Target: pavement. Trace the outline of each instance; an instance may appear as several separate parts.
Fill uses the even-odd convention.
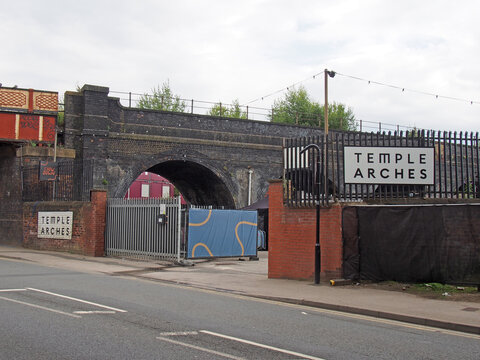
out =
[[[209,290],[314,307],[337,311],[363,315],[480,335],[480,303],[472,302],[427,299],[406,293],[353,286],[332,286],[326,283],[316,285],[308,281],[304,281],[268,278],[268,252],[259,252],[257,262],[244,258],[233,258],[209,260],[196,260],[190,263],[194,266],[180,266],[167,261],[144,261],[105,257],[90,257],[66,253],[34,250],[20,247],[0,246],[0,258],[27,262],[53,267],[88,273],[98,273],[116,276],[130,276]]]

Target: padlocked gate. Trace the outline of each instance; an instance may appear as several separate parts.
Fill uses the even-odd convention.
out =
[[[180,197],[172,199],[167,198],[123,199],[107,199],[107,218],[105,240],[105,252],[107,256],[118,256],[142,259],[166,259],[179,261],[182,254],[182,210]]]

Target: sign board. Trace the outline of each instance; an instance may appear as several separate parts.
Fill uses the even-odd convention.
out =
[[[65,211],[63,212],[38,212],[38,238],[65,239],[72,239],[73,211]]]
[[[350,184],[380,184],[403,185],[434,185],[434,148],[392,147],[362,147],[344,146],[344,171],[345,183]]]
[[[52,161],[40,161],[40,169],[39,180],[42,181],[50,180],[54,180],[56,179],[57,169],[57,163]]]

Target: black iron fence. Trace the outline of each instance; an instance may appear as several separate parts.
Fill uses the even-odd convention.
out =
[[[89,201],[90,197],[90,191],[93,187],[93,170],[94,160],[88,160],[82,161],[74,160],[64,160],[56,162],[56,176],[54,180],[40,180],[40,164],[25,166],[22,167],[22,195],[23,201]]]
[[[326,136],[284,140],[284,198],[287,206],[314,206],[319,200],[323,206],[331,201],[356,201],[411,198],[480,199],[480,169],[479,138],[478,133],[422,131],[377,133],[331,132]],[[389,161],[395,164],[395,155],[407,163],[407,168],[403,169],[378,168],[379,163]],[[404,153],[416,148],[417,161],[425,167],[420,170],[408,165],[415,162]],[[355,168],[361,157],[365,157],[364,162],[373,164],[371,169]],[[302,152],[308,144],[318,145]],[[352,180],[352,174],[362,181]],[[419,148],[425,151],[418,155]]]

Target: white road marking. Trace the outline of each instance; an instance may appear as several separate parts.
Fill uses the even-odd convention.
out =
[[[164,332],[160,333],[160,336],[183,336],[198,335],[198,332],[196,331],[186,331],[182,332]]]
[[[115,311],[101,310],[96,310],[92,311],[75,311],[72,313],[77,314],[113,314],[117,313]]]
[[[81,318],[81,316],[68,313],[62,311],[49,308],[38,305],[25,302],[17,300],[7,298],[0,296],[0,299],[28,306],[36,308],[41,309],[52,312],[64,315],[76,318]]]
[[[201,351],[220,356],[224,357],[228,359],[241,360],[246,360],[243,358],[234,356],[226,353],[220,352],[213,350],[190,344],[174,340],[164,337],[157,337],[157,339],[163,341],[190,348]]]
[[[24,289],[0,289],[0,292],[16,292],[27,291],[27,290],[23,288]]]
[[[283,353],[294,356],[297,356],[303,359],[320,360],[324,360],[324,359],[296,352],[267,345],[243,339],[230,336],[209,331],[205,330],[200,330],[199,332],[210,335],[234,341],[263,348],[274,351]]]
[[[54,296],[74,301],[99,307],[115,311],[117,312],[126,313],[127,311],[112,307],[80,299],[67,296],[47,291],[37,289],[33,288],[27,288],[25,289],[30,290]]]

